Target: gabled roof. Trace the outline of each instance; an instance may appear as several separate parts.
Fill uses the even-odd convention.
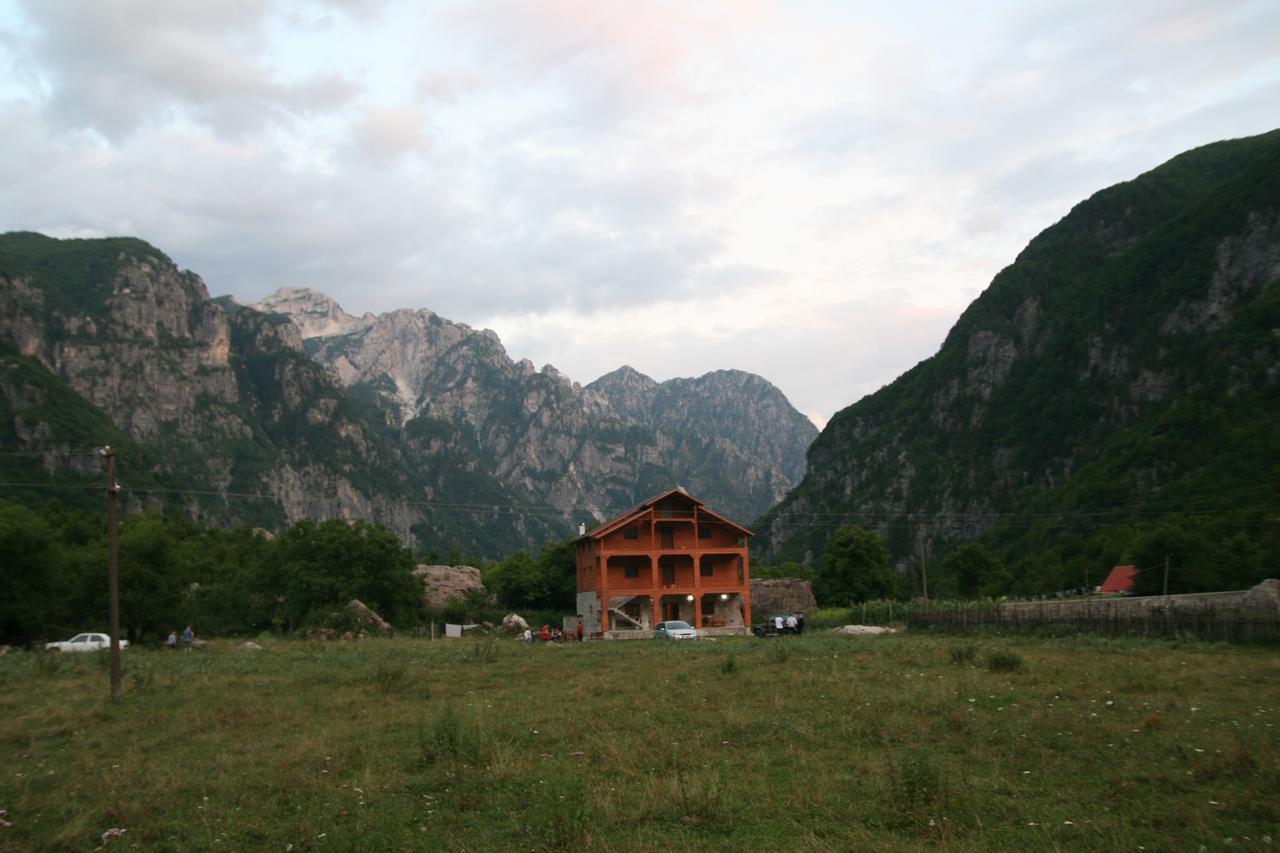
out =
[[[691,495],[681,487],[677,486],[646,500],[579,537],[576,541],[591,539],[598,539],[629,523],[637,517],[647,512],[658,503],[671,496],[679,496],[692,502],[699,510],[700,515],[723,523],[737,530],[744,536],[754,536],[751,531],[729,520],[709,509],[704,502]]]
[[[1127,592],[1131,590],[1134,584],[1134,578],[1140,571],[1138,567],[1131,565],[1117,566],[1113,568],[1100,588],[1098,593],[1112,593]]]

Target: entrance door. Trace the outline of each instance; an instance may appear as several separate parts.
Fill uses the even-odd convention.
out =
[[[662,604],[662,621],[673,621],[680,618],[679,607],[679,603],[674,601],[664,601]]]
[[[659,564],[662,585],[669,587],[674,586],[676,582],[676,570],[674,558],[661,558]]]

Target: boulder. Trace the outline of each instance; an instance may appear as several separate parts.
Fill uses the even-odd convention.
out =
[[[813,612],[817,607],[810,582],[806,580],[791,578],[783,579],[752,579],[750,583],[753,619],[759,619],[773,615],[788,613],[799,615]]]
[[[503,629],[509,632],[522,632],[529,627],[527,622],[522,617],[514,613],[505,616],[502,621],[502,625]]]
[[[357,599],[353,599],[346,606],[347,611],[355,621],[360,633],[373,633],[386,637],[391,635],[392,627],[376,613]]]
[[[251,641],[247,641],[236,647],[241,651],[261,651],[263,647]]]
[[[1274,613],[1280,609],[1280,579],[1265,579],[1253,587],[1244,595],[1242,603],[1246,609],[1270,613]]]
[[[879,626],[848,625],[832,629],[835,634],[843,636],[869,636],[896,633],[896,629],[889,627]]]
[[[421,578],[424,586],[424,606],[434,609],[441,609],[452,599],[465,597],[474,591],[487,596],[487,591],[484,586],[478,569],[470,566],[418,565],[413,571],[414,576]]]

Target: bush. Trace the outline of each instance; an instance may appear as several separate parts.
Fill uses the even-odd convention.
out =
[[[1016,653],[1010,652],[997,652],[990,655],[987,660],[987,668],[993,672],[1008,672],[1021,671],[1023,664],[1023,660],[1021,656]]]
[[[958,665],[965,666],[972,664],[976,657],[976,648],[970,644],[968,645],[951,647],[949,654],[951,662]]]

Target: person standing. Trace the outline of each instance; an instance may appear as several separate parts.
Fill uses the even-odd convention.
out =
[[[187,625],[184,629],[182,636],[183,645],[185,651],[189,652],[192,648],[194,637],[193,631],[190,625]]]
[[[581,620],[579,620],[576,627],[576,636],[578,642],[582,642],[584,634],[583,624]]]
[[[531,644],[532,640],[532,633],[530,628],[526,627],[523,632],[523,642],[526,644]]]
[[[785,625],[787,633],[793,634],[797,633],[797,622],[796,618],[793,614],[787,613],[785,620]]]
[[[804,615],[800,614],[797,618],[797,633],[803,635],[805,628],[805,622]]]
[[[784,619],[780,614],[774,617],[775,634],[782,635],[784,631]]]
[[[169,633],[169,634],[165,642],[166,647],[171,650],[176,650],[177,638],[176,628]]]

